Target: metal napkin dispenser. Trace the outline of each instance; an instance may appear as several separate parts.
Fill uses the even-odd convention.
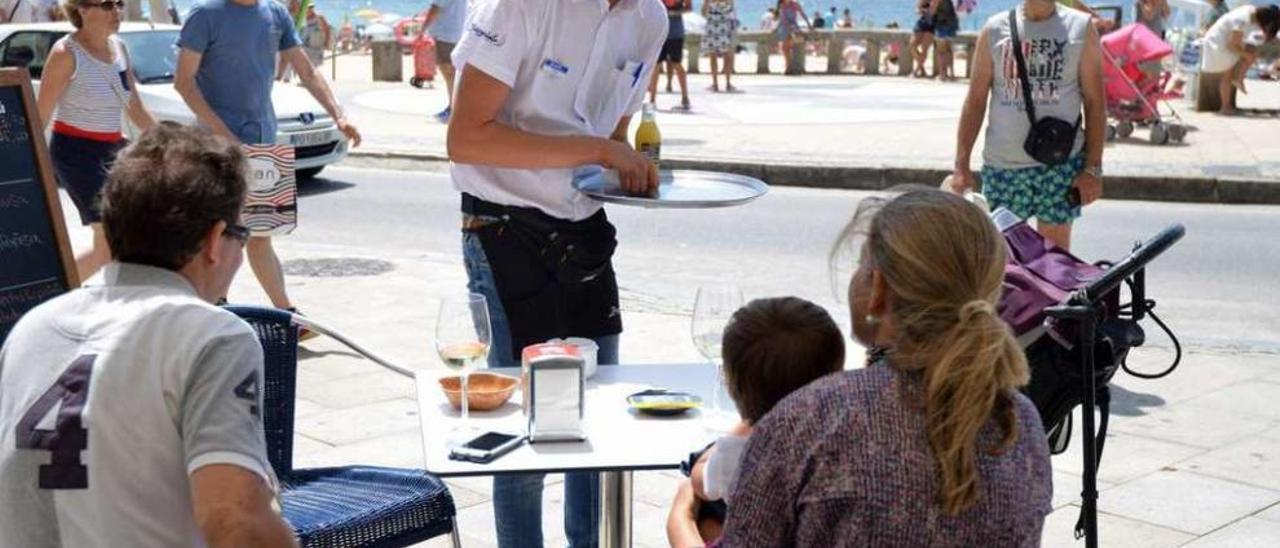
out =
[[[522,353],[522,371],[524,395],[524,407],[528,422],[528,435],[530,443],[565,441],[581,441],[587,439],[583,427],[585,392],[584,360],[573,345],[550,343],[534,345],[525,348]]]

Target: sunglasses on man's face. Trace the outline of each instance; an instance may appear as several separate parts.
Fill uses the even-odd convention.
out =
[[[223,235],[234,239],[243,244],[247,243],[251,235],[250,229],[242,225],[236,224],[228,224],[224,230]]]
[[[108,12],[115,10],[124,11],[126,8],[126,2],[123,0],[109,0],[107,1],[94,3],[86,2],[81,4],[82,7],[89,8],[95,8],[95,7]]]

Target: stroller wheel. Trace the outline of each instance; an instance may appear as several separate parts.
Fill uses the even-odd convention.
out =
[[[1117,124],[1116,129],[1117,133],[1120,138],[1127,138],[1132,135],[1134,128],[1134,124],[1129,121],[1124,121]]]
[[[413,87],[418,88],[423,88],[423,80],[415,76],[410,78],[409,82]]]
[[[1105,140],[1109,142],[1114,141],[1117,136],[1117,132],[1115,126],[1108,124],[1105,130]]]
[[[1175,142],[1182,143],[1187,133],[1187,128],[1180,124],[1174,124],[1169,126],[1169,135],[1171,140]]]
[[[1151,126],[1150,133],[1150,143],[1157,145],[1164,145],[1168,143],[1170,138],[1170,133],[1168,127],[1162,123],[1156,123]]]

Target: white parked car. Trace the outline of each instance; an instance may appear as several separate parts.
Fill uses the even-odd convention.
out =
[[[195,123],[195,116],[187,107],[173,85],[178,53],[177,43],[180,27],[173,25],[154,25],[147,23],[123,22],[118,35],[128,47],[142,100],[147,108],[159,119],[188,124]],[[278,84],[273,87],[272,98],[278,122],[277,144],[295,146],[296,170],[300,181],[315,177],[326,165],[338,162],[346,156],[348,148],[347,141],[320,104],[304,88]],[[28,67],[36,87],[48,53],[56,41],[75,29],[68,23],[0,24],[0,67]],[[125,117],[126,132],[131,138],[138,132]]]

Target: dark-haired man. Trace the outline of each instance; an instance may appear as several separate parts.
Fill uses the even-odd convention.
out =
[[[209,303],[224,295],[241,263],[248,230],[237,223],[246,188],[244,156],[237,147],[197,130],[164,123],[148,131],[119,155],[102,194],[103,222],[114,259],[82,287],[33,309],[17,323],[0,351],[0,531],[0,547],[43,547],[294,546],[292,532],[272,507],[275,483],[265,451],[261,420],[262,350],[250,328],[233,315]]]

